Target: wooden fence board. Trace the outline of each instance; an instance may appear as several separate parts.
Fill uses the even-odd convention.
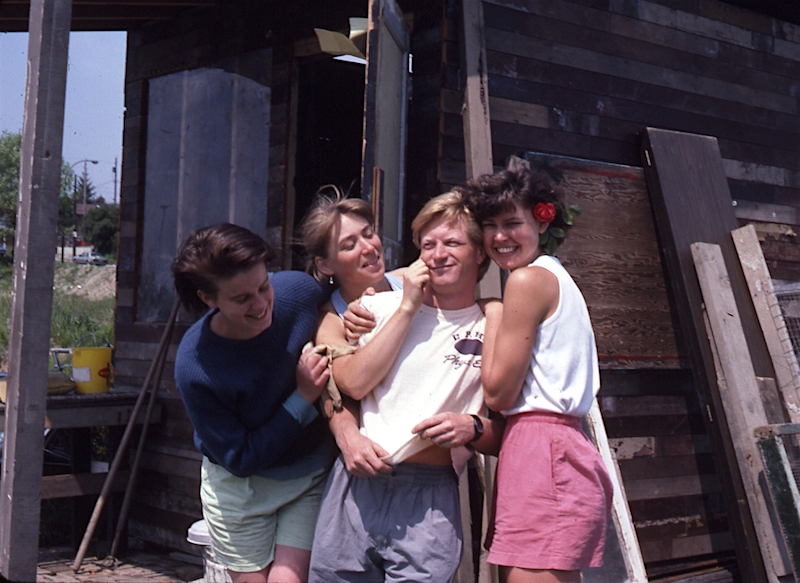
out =
[[[800,370],[782,313],[776,297],[769,272],[754,227],[750,225],[733,231],[732,236],[750,293],[775,370],[777,385],[780,392],[791,423],[800,423]],[[770,419],[769,423],[781,423],[783,419]]]
[[[709,335],[717,366],[718,386],[745,490],[769,581],[777,583],[779,577],[791,574],[791,567],[782,555],[785,551],[772,521],[767,503],[768,492],[762,491],[760,477],[764,469],[753,435],[753,430],[768,423],[739,314],[721,250],[716,244],[696,243],[691,246],[709,323]]]

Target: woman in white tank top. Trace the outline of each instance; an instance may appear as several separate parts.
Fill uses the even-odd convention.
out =
[[[585,301],[571,277],[552,254],[564,237],[579,209],[565,207],[547,174],[531,172],[525,162],[517,160],[512,169],[481,177],[467,186],[468,202],[482,223],[486,253],[503,269],[511,270],[505,286],[503,305],[488,313],[482,365],[482,380],[487,405],[508,418],[498,465],[496,515],[488,562],[499,565],[502,583],[579,583],[581,568],[601,565],[607,518],[611,502],[611,483],[598,451],[581,431],[581,423],[599,389],[599,373],[594,338]]]

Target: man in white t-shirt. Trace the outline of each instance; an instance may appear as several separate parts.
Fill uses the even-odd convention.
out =
[[[420,249],[420,258],[405,271],[403,290],[364,297],[361,303],[375,315],[376,329],[361,338],[357,352],[333,361],[333,375],[342,393],[360,401],[359,431],[388,454],[380,458],[386,469],[366,476],[349,473],[340,455],[330,474],[317,524],[311,560],[310,581],[318,583],[397,580],[451,582],[461,561],[462,537],[457,481],[453,465],[466,445],[488,454],[498,452],[502,426],[486,419],[480,377],[481,352],[485,323],[482,307],[474,300],[474,288],[488,266],[479,226],[456,191],[429,200],[412,224],[413,239]]]

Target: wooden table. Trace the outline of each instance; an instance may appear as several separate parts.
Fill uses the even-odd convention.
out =
[[[108,393],[55,395],[47,397],[46,416],[46,427],[56,429],[82,428],[100,426],[126,426],[131,417],[140,390],[129,388],[112,388]],[[150,424],[160,422],[160,406],[156,403],[151,414]],[[147,402],[140,407],[138,423],[143,423]],[[0,403],[0,424],[5,424],[5,405]]]
[[[82,453],[83,463],[76,463],[77,473],[43,476],[41,499],[71,497],[98,494],[102,489],[107,473],[90,473],[88,466],[90,442],[88,438],[88,428],[101,426],[116,427],[126,426],[131,418],[140,391],[132,387],[113,388],[107,393],[54,395],[48,396],[46,410],[46,428],[75,430],[83,434],[82,447],[87,449]],[[125,469],[117,472],[112,491],[123,491],[129,475]],[[160,422],[161,412],[160,405],[156,403],[150,417],[151,424]],[[137,423],[143,423],[149,395],[140,408]],[[5,405],[0,402],[0,428],[5,426]]]

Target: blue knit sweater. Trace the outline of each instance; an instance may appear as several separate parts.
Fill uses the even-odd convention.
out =
[[[175,380],[193,426],[195,445],[202,454],[237,476],[262,475],[279,479],[287,479],[315,471],[331,461],[336,452],[326,422],[296,390],[296,365],[303,346],[314,337],[318,319],[318,308],[327,298],[327,292],[307,274],[293,271],[275,273],[270,279],[274,289],[273,315],[271,326],[255,338],[244,340],[222,338],[211,331],[210,320],[215,311],[211,310],[188,330],[181,341],[176,357]]]

